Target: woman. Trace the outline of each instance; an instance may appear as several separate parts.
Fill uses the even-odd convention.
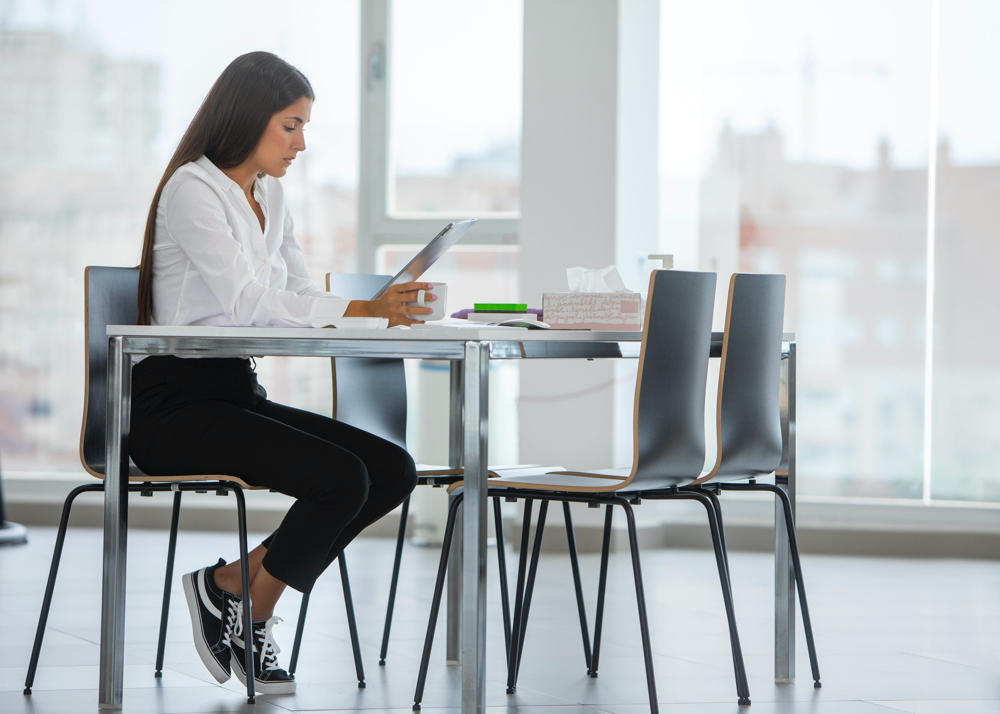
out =
[[[279,180],[305,146],[303,129],[309,120],[314,94],[304,74],[271,53],[253,52],[237,58],[222,72],[186,131],[159,184],[148,215],[141,260],[138,299],[140,325],[307,326],[343,316],[386,317],[391,325],[408,325],[431,309],[403,306],[430,284],[413,282],[396,286],[375,301],[346,301],[319,290],[309,277]],[[416,485],[413,459],[396,445],[335,420],[270,402],[248,359],[153,357],[144,358],[133,370],[130,454],[139,468],[150,475],[227,474],[296,498],[277,530],[248,554],[257,692],[294,692],[294,678],[278,666],[272,631],[274,606],[287,586],[308,594],[316,579],[361,530],[400,504]],[[228,680],[233,664],[238,678],[246,684],[241,619],[242,597],[239,563],[219,562],[183,576],[198,654],[219,682]]]

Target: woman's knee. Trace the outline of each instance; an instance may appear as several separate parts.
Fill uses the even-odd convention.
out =
[[[361,459],[355,458],[339,459],[336,464],[327,467],[325,477],[318,483],[312,493],[304,496],[309,500],[319,505],[333,507],[338,509],[347,508],[355,512],[363,506],[368,498],[370,483],[368,471]]]

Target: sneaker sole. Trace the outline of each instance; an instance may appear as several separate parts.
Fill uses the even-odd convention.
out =
[[[294,693],[296,689],[296,683],[294,680],[287,682],[262,682],[255,679],[254,685],[255,693],[262,694],[287,694]],[[243,686],[246,687],[246,678],[240,665],[233,666],[233,673]]]
[[[194,645],[197,652],[204,665],[218,682],[223,683],[229,680],[230,676],[215,658],[204,639],[199,613],[200,604],[194,581],[195,573],[186,573],[182,578],[183,587],[192,623]]]

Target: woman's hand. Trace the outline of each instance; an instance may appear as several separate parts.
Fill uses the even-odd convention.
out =
[[[412,319],[413,316],[430,314],[432,309],[405,305],[405,303],[415,303],[417,299],[417,292],[421,290],[430,291],[433,287],[433,283],[410,282],[391,286],[378,300],[364,301],[357,300],[351,301],[345,313],[345,317],[379,317],[388,318],[390,326],[401,325],[422,324],[422,321]],[[435,295],[427,293],[424,300],[430,301],[437,300]]]

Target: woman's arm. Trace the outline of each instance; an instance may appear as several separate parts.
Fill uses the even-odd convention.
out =
[[[318,291],[308,294],[268,287],[259,282],[240,244],[233,235],[224,211],[221,197],[200,179],[193,178],[179,182],[160,200],[165,200],[165,225],[168,235],[184,252],[226,313],[238,324],[249,326],[286,325],[311,325],[316,320],[343,316],[349,302]]]

